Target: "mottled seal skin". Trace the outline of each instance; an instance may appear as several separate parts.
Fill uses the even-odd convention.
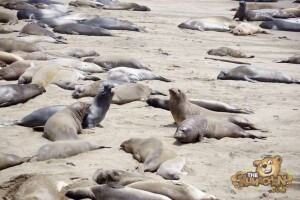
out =
[[[108,170],[99,169],[98,171],[97,169],[93,175],[93,180],[98,184],[116,184],[120,185],[125,186],[132,183],[145,180],[153,179],[153,178],[145,176],[141,174],[133,172],[130,172],[123,170],[116,169]]]
[[[152,138],[141,139],[143,138],[132,138],[123,142],[120,146],[125,152],[130,153],[131,153],[136,160],[140,162],[144,163],[144,171],[146,171],[153,172],[157,170],[162,163],[177,156],[177,153],[169,146],[164,142],[163,141],[156,138],[150,137]]]
[[[271,21],[267,21],[263,22],[259,25],[260,27],[266,29],[281,30],[285,31],[300,32],[300,23],[295,23],[291,21],[287,20],[279,19],[278,19]]]
[[[31,52],[40,51],[44,50],[44,48],[33,43],[24,42],[22,41],[18,41],[10,39],[0,39],[0,51],[10,52],[17,51]]]
[[[209,55],[224,56],[229,56],[237,58],[254,58],[254,56],[253,55],[249,56],[247,56],[241,51],[236,50],[231,48],[225,47],[220,47],[215,49],[211,49],[207,52]]]
[[[259,33],[268,34],[270,33],[266,30],[262,29],[262,28],[255,25],[254,24],[246,23],[242,22],[244,23],[239,24],[238,26],[231,30],[231,33],[235,35],[240,36],[253,35]]]
[[[151,9],[149,7],[140,5],[135,3],[115,3],[117,4],[107,5],[103,6],[102,9],[113,10],[123,10],[140,11],[151,11]]]
[[[17,61],[20,61],[25,60],[23,58],[17,55],[11,53],[3,52],[5,51],[0,51],[0,60],[6,63],[7,64],[11,64]]]
[[[33,63],[29,61],[17,61],[2,69],[0,69],[0,80],[18,80],[18,79],[25,71],[25,70],[31,66],[33,66]]]
[[[23,103],[47,91],[43,87],[37,84],[20,85],[16,84],[6,84],[8,85],[4,85],[0,86],[0,107],[5,107],[13,105],[20,103]]]
[[[9,25],[14,25],[18,23],[18,19],[15,15],[14,13],[7,9],[1,9],[0,12],[0,21],[1,23],[5,23]]]
[[[6,34],[14,32],[18,32],[18,30],[14,30],[5,25],[0,25],[0,34]]]
[[[154,72],[148,70],[142,69],[134,69],[126,67],[119,67],[109,70],[108,75],[108,80],[113,80],[127,82],[134,82],[146,80],[158,80],[166,82],[171,82],[171,80],[155,74]]]
[[[250,138],[254,139],[256,138],[263,139],[267,137],[253,135],[253,134],[246,132],[240,127],[235,124],[228,122],[221,121],[207,118],[208,117],[198,115],[194,115],[186,119],[180,123],[174,135],[174,138],[183,143],[187,143],[198,142],[202,141],[203,137],[221,139],[225,137],[240,138]]]
[[[128,185],[127,187],[133,188],[150,192],[163,195],[168,197],[173,200],[181,200],[185,199],[192,200],[213,200],[218,199],[213,195],[207,194],[191,185],[186,184],[180,181],[158,180],[144,180],[146,181],[141,181],[134,183]]]
[[[225,80],[242,80],[252,82],[260,81],[261,82],[265,82],[286,83],[293,83],[300,84],[300,81],[292,78],[290,76],[277,71],[272,70],[253,66],[245,65],[247,66],[241,66],[225,71],[221,71],[217,77],[218,79]]]
[[[56,105],[54,106],[49,106],[38,109],[34,111],[15,123],[17,125],[28,127],[33,127],[44,126],[49,118],[57,112],[61,110],[66,108],[66,106],[62,105]]]
[[[290,58],[279,61],[276,63],[289,63],[296,64],[300,64],[300,56],[292,56],[294,57],[290,57]]]
[[[12,154],[2,153],[0,151],[0,170],[1,170],[18,165],[23,164],[21,163],[27,162],[31,159],[29,158],[22,158],[16,155]]]
[[[17,13],[18,20],[19,19],[36,19],[38,20],[48,18],[55,18],[60,17],[66,15],[66,13],[57,11],[56,10],[46,9],[34,9],[32,10],[19,10]]]
[[[251,114],[254,112],[253,111],[245,109],[235,107],[225,103],[211,100],[193,99],[189,99],[189,102],[212,111],[223,112],[236,113]],[[170,110],[169,102],[170,101],[166,99],[154,98],[150,98],[146,101],[148,105],[156,108],[160,108],[166,110]]]
[[[65,108],[57,112],[48,119],[45,125],[44,130],[44,137],[52,141],[65,140],[71,140],[78,139],[77,133],[78,134],[80,134],[82,130],[82,120],[84,116],[84,114],[86,110],[90,105],[90,104],[82,102],[76,102]]]
[[[76,140],[72,141],[58,141],[49,143],[42,146],[33,157],[30,161],[43,161],[51,159],[56,159],[65,158],[77,155],[85,152],[94,150],[99,149],[105,148],[107,147],[96,145],[95,145],[87,141],[79,140]]]
[[[64,34],[83,35],[96,36],[112,36],[112,35],[109,31],[105,29],[100,27],[96,27],[88,25],[82,24],[67,24],[65,25],[57,26],[52,30],[55,32],[61,33]]]
[[[272,21],[273,19],[273,18],[270,14],[264,13],[258,13],[248,9],[246,4],[245,1],[240,1],[239,3],[239,7],[233,18],[234,19],[238,18],[241,21],[247,20],[248,21]]]
[[[65,39],[61,36],[57,36],[52,32],[35,24],[28,24],[24,26],[20,31],[20,35],[33,35],[46,36],[51,37],[55,39]]]
[[[145,30],[132,23],[128,21],[120,20],[112,18],[101,17],[98,17],[88,20],[82,22],[83,24],[92,26],[99,27],[109,30],[124,30],[142,32],[146,32]]]
[[[87,110],[84,117],[82,125],[83,125],[83,128],[92,128],[100,125],[98,124],[104,119],[107,112],[110,106],[114,93],[112,90],[113,85],[108,85],[108,84],[101,88],[96,96],[93,101],[92,104]]]
[[[88,58],[84,59],[84,62],[89,62],[94,63],[98,65],[107,70],[118,67],[125,67],[139,69],[144,69],[152,71],[147,67],[143,66],[137,59],[128,57],[120,56],[113,56],[105,58],[99,56],[99,57]]]
[[[182,170],[185,164],[185,158],[184,158],[180,156],[175,157],[177,158],[171,159],[166,161],[161,164],[157,171],[157,174],[161,176],[165,179],[172,180],[179,180],[180,178],[179,174],[180,175],[182,174],[181,170]]]
[[[95,200],[106,200],[110,199],[125,200],[146,200],[144,199],[151,200],[171,200],[171,199],[165,196],[145,191],[132,188],[124,187],[125,186],[112,185],[102,184],[104,185],[100,185],[89,187],[72,189],[67,191],[65,195],[69,198],[74,199],[83,199],[87,198]]]
[[[226,113],[214,112],[201,107],[196,105],[189,102],[185,94],[181,90],[174,88],[169,89],[170,95],[170,99],[169,103],[171,113],[176,123],[179,124],[190,116],[193,115],[201,115],[212,119],[226,121],[233,123],[243,128],[247,128],[257,130],[259,129],[252,123],[247,119],[242,116],[234,114]]]

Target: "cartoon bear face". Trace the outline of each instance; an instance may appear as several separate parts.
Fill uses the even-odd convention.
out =
[[[256,167],[256,171],[259,175],[263,177],[267,177],[272,175],[275,177],[277,177],[280,171],[282,161],[282,157],[278,155],[274,157],[267,157],[262,160],[257,160],[253,162],[254,167]]]

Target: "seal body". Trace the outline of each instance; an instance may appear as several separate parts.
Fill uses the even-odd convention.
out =
[[[181,170],[182,170],[185,164],[185,158],[178,156],[176,158],[172,159],[166,161],[161,164],[157,171],[157,174],[161,176],[165,179],[174,180],[178,180],[180,179],[179,175],[182,174]]]
[[[138,161],[144,163],[144,171],[148,171],[153,172],[157,170],[162,163],[177,156],[175,151],[165,143],[162,141],[156,138],[149,138],[145,139],[137,138],[131,138],[131,139],[123,142],[120,146],[120,147],[124,149],[125,152],[133,154],[133,157]]]
[[[231,30],[231,34],[232,32],[233,34],[238,36],[253,35],[259,33],[261,33],[268,34],[269,32],[263,29],[262,28],[252,24],[243,22],[244,23],[239,24],[238,26]]]
[[[0,81],[1,79],[6,80],[18,80],[19,77],[24,73],[26,69],[33,65],[33,63],[29,61],[17,61],[6,67],[2,69],[0,69]]]
[[[44,50],[45,49],[33,43],[24,42],[22,41],[18,41],[10,39],[0,39],[0,51],[10,52],[17,51],[31,52],[40,51]]]
[[[225,47],[220,47],[218,48],[209,50],[207,53],[210,55],[225,56],[229,56],[237,58],[254,58],[254,56],[247,56],[242,52],[231,48]]]
[[[100,27],[96,27],[83,24],[68,24],[64,25],[57,26],[52,30],[55,32],[56,32],[64,34],[70,34],[81,35],[100,36],[112,36],[112,35],[109,31],[105,29]]]
[[[14,84],[6,84],[8,85],[4,85],[0,86],[0,107],[5,107],[13,105],[20,103],[23,103],[47,91],[42,86],[35,84],[22,85]]]
[[[135,3],[117,3],[115,4],[109,5],[105,5],[102,7],[103,9],[112,10],[123,10],[140,11],[150,11],[151,9],[149,7],[140,5]]]
[[[106,85],[101,89],[100,89],[98,93],[94,99],[91,106],[87,109],[82,125],[83,125],[83,128],[92,128],[99,125],[100,122],[104,119],[107,112],[110,106],[112,98],[113,98],[114,92],[111,91],[112,86],[110,85]]]
[[[66,15],[66,13],[50,9],[35,9],[31,10],[19,10],[17,13],[18,20],[19,19],[38,19],[36,20],[47,18],[54,18]]]
[[[91,104],[81,102],[77,102],[73,104],[72,104],[64,109],[61,110],[52,115],[47,121],[44,128],[44,137],[52,141],[65,140],[71,140],[78,139],[77,133],[78,134],[80,134],[82,130],[82,125],[81,127],[82,120],[84,116],[85,111],[90,105]]]
[[[9,25],[14,25],[18,23],[18,18],[11,12],[7,9],[3,9],[5,10],[0,10],[0,21],[1,23],[5,23]]]
[[[0,151],[0,170],[1,170],[18,165],[22,164],[23,163],[28,161],[30,159],[28,158],[22,158],[16,155],[12,154],[2,153]]]
[[[296,23],[288,20],[278,19],[271,21],[267,21],[263,22],[259,25],[261,28],[277,30],[289,31],[296,32],[300,32],[300,23]]]
[[[280,63],[289,63],[296,64],[300,64],[300,56],[295,56],[291,57],[287,59],[279,61],[277,62]]]
[[[248,66],[240,66],[227,71],[221,71],[218,76],[217,78],[219,79],[226,80],[242,80],[252,82],[258,81],[263,82],[267,82],[288,83],[300,83],[299,81],[292,78],[288,75],[284,74],[280,72],[268,69],[252,66],[246,65]]]
[[[20,35],[33,35],[46,36],[51,37],[57,39],[64,39],[60,36],[57,36],[52,32],[35,24],[28,24],[24,26],[20,31]]]
[[[7,64],[11,64],[17,61],[20,61],[25,60],[23,58],[17,55],[10,53],[8,53],[4,51],[0,51],[0,60],[6,63]]]
[[[66,58],[56,58],[58,59],[53,59],[52,61],[57,63],[57,64],[67,68],[76,69],[85,72],[96,73],[100,73],[104,72],[104,69],[101,67],[93,63],[85,62],[79,61],[81,60]]]
[[[203,137],[220,139],[225,137],[240,138],[238,137],[245,138],[259,138],[261,139],[266,137],[260,137],[246,132],[240,127],[233,123],[210,119],[206,117],[198,115],[194,115],[186,119],[180,123],[174,135],[174,138],[183,143],[187,143],[196,142],[202,141]]]

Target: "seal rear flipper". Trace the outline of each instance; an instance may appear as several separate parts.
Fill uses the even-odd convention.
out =
[[[99,146],[95,149],[98,149],[109,148],[113,148],[112,147],[104,146]]]
[[[43,132],[44,130],[44,126],[38,126],[31,128],[35,131],[39,132]]]
[[[245,133],[245,137],[253,139],[265,139],[268,137],[264,136],[257,136],[253,134],[246,132]]]
[[[160,77],[159,75],[157,80],[160,80],[166,82],[173,82],[169,79],[165,78],[161,76]]]

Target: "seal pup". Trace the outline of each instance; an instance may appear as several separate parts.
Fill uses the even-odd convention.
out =
[[[191,185],[187,184],[184,183],[180,181],[160,180],[144,180],[146,181],[141,181],[130,184],[127,187],[133,188],[150,192],[157,194],[160,194],[168,197],[173,200],[181,200],[185,199],[192,200],[212,200],[219,199],[213,195],[207,194]]]
[[[89,26],[91,25],[72,23],[74,24],[69,24],[57,26],[52,30],[55,32],[65,34],[79,35],[98,36],[113,36],[109,31],[103,28],[99,27]]]
[[[49,106],[38,109],[27,115],[20,120],[16,121],[15,124],[21,126],[29,127],[33,127],[44,126],[49,118],[54,114],[59,111],[66,108],[66,106],[62,105],[56,105],[54,106]]]
[[[177,158],[171,159],[166,161],[161,164],[157,171],[157,174],[161,176],[165,179],[172,180],[178,180],[180,179],[179,175],[184,173],[181,172],[185,164],[185,158],[184,158],[180,156],[175,157]]]
[[[52,141],[65,140],[71,140],[78,139],[77,133],[79,135],[82,131],[82,121],[86,110],[90,105],[90,104],[82,102],[76,102],[57,112],[50,117],[47,121],[44,128],[44,137]]]
[[[104,119],[107,112],[110,106],[112,98],[113,98],[114,92],[111,90],[113,86],[107,84],[102,88],[101,88],[96,96],[93,100],[92,104],[87,110],[84,117],[82,125],[83,125],[83,128],[92,128],[100,125],[98,124]]]
[[[242,116],[237,115],[228,113],[223,113],[211,111],[196,105],[189,102],[185,94],[181,90],[174,88],[170,88],[172,89],[169,89],[170,96],[169,107],[170,105],[170,110],[176,124],[179,124],[186,119],[191,115],[200,115],[205,116],[212,119],[226,121],[233,123],[243,128],[247,128],[257,130],[259,130],[256,126],[247,119]]]
[[[20,103],[23,103],[47,91],[41,85],[35,84],[22,85],[16,84],[8,84],[6,85],[1,85],[0,88],[0,107],[5,107],[13,105]]]
[[[179,124],[174,136],[175,139],[183,143],[188,143],[199,142],[203,140],[203,137],[221,139],[225,137],[240,138],[264,139],[267,137],[261,136],[257,136],[253,134],[246,132],[240,127],[235,124],[228,122],[221,121],[208,118],[204,116],[194,115],[186,119]]]
[[[130,153],[131,153],[136,160],[140,162],[144,163],[144,171],[146,171],[153,172],[157,170],[162,163],[177,156],[177,154],[171,147],[161,140],[152,137],[144,139],[140,138],[132,138],[123,142],[120,146],[125,152]]]
[[[17,61],[20,61],[25,60],[23,58],[17,55],[10,53],[8,53],[4,51],[0,51],[0,60],[6,63],[7,64],[11,64]]]
[[[33,35],[46,36],[51,37],[57,40],[64,40],[66,39],[61,36],[56,36],[53,32],[39,26],[35,24],[29,23],[23,27],[20,31],[20,35]]]
[[[296,64],[300,64],[300,56],[294,56],[292,57],[287,58],[289,59],[286,59],[282,60],[276,62],[278,63],[289,63]]]
[[[104,185],[100,185],[89,187],[81,188],[77,188],[69,190],[66,192],[65,196],[72,199],[85,199],[87,198],[95,200],[106,200],[110,199],[127,200],[146,200],[144,199],[151,200],[171,200],[171,199],[167,197],[162,195],[149,192],[137,189],[125,187],[124,186],[112,185],[102,184]]]
[[[94,63],[100,66],[106,70],[109,70],[113,68],[120,67],[125,67],[139,69],[145,69],[150,71],[152,70],[147,67],[143,66],[137,59],[129,57],[127,57],[119,55],[113,55],[115,56],[105,57],[104,58],[99,56],[99,57],[88,58],[84,59],[84,62],[89,62]]]
[[[10,52],[17,51],[31,52],[40,51],[44,50],[44,48],[33,43],[24,42],[22,41],[18,41],[10,39],[6,39],[6,38],[4,39],[0,39],[0,51]]]
[[[105,5],[101,8],[103,9],[112,10],[122,10],[139,11],[151,11],[151,9],[149,7],[140,5],[136,3],[115,3],[117,4]]]
[[[235,68],[229,70],[225,70],[221,71],[217,77],[217,79],[226,80],[240,80],[252,82],[260,81],[261,82],[266,82],[287,83],[293,83],[300,84],[300,81],[292,78],[290,76],[274,70],[257,67],[248,65],[244,66],[239,66]]]
[[[87,141],[81,140],[75,140],[71,141],[59,141],[48,143],[39,148],[39,149],[36,154],[32,157],[31,161],[43,161],[52,159],[56,159],[65,158],[73,156],[89,151],[105,148],[111,148],[109,147],[95,145]]]
[[[18,32],[18,30],[14,30],[9,28],[9,27],[4,25],[0,25],[0,34],[6,34],[14,32]]]
[[[18,23],[18,19],[10,10],[6,9],[1,9],[0,12],[0,21],[1,23],[5,23],[9,25],[14,25]]]
[[[30,61],[17,61],[4,68],[0,69],[0,80],[18,80],[18,79],[25,71],[28,67],[35,65]]]
[[[296,23],[292,21],[289,20],[277,19],[272,21],[268,21],[262,22],[259,26],[262,28],[267,29],[278,30],[289,31],[296,32],[300,32],[300,23]]]
[[[194,104],[212,111],[223,112],[236,113],[251,114],[254,112],[253,111],[245,109],[235,107],[230,105],[226,103],[216,101],[212,100],[194,99],[189,99],[190,102]],[[148,105],[157,108],[159,108],[170,111],[169,100],[167,99],[154,98],[150,98],[146,101]]]
[[[261,13],[255,12],[253,11],[248,9],[245,1],[240,1],[239,3],[239,7],[233,18],[234,19],[238,18],[241,21],[247,20],[248,21],[272,21],[273,19],[273,18],[270,14],[259,12]]]
[[[171,80],[157,75],[150,71],[143,69],[134,69],[126,67],[116,67],[118,68],[114,68],[108,71],[108,80],[114,80],[126,82],[134,82],[146,80],[158,80],[166,82],[171,82]]]
[[[248,23],[244,23],[244,22],[240,24],[229,32],[233,33],[232,34],[240,36],[251,35],[253,35],[259,33],[269,34],[269,32],[268,31],[261,28],[261,27]]]
[[[220,47],[215,49],[211,49],[207,52],[209,55],[224,56],[229,56],[237,58],[254,58],[254,56],[253,55],[249,56],[247,56],[241,51],[236,50],[231,48],[225,47]]]
[[[27,157],[23,158],[13,154],[9,154],[0,152],[0,170],[1,170],[18,165],[23,164],[21,163],[27,162],[31,159]]]

